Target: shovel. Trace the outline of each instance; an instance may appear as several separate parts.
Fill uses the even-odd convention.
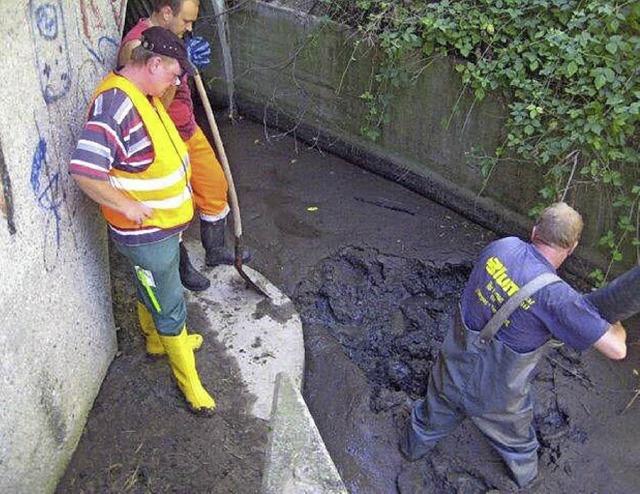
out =
[[[234,266],[240,275],[254,291],[265,297],[270,298],[268,294],[262,289],[243,271],[241,242],[242,234],[242,227],[239,206],[237,196],[233,179],[224,148],[213,113],[208,96],[205,89],[199,72],[195,70],[194,80],[201,100],[205,110],[208,122],[214,138],[215,147],[223,169],[224,174],[228,183],[230,204],[233,217],[235,244],[235,257]]]

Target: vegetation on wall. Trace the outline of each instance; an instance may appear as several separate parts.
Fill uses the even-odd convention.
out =
[[[407,65],[410,55],[420,51],[424,63],[432,56],[453,56],[466,90],[481,100],[489,93],[505,96],[509,109],[504,142],[492,155],[482,157],[482,169],[486,178],[508,157],[517,157],[524,166],[543,167],[545,182],[540,189],[541,202],[530,211],[535,215],[544,204],[570,197],[578,187],[583,191],[602,186],[608,191],[615,224],[600,240],[611,255],[611,263],[623,259],[622,251],[640,253],[639,226],[640,221],[639,138],[637,131],[640,111],[640,85],[638,78],[640,51],[640,3],[636,1],[590,0],[445,0],[430,3],[407,0],[388,1],[326,0],[322,5],[330,18],[354,27],[358,37],[356,43],[369,43],[377,48],[381,57],[378,70],[372,79],[372,88],[361,95],[370,108],[361,132],[371,140],[377,139],[393,89],[412,83],[424,66]],[[593,274],[601,282],[608,270]]]

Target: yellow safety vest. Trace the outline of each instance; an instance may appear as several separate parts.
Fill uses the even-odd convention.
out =
[[[124,77],[111,73],[100,84],[94,93],[93,100],[100,94],[115,87],[125,92],[132,101],[142,120],[153,146],[154,156],[153,162],[143,171],[133,173],[113,168],[109,172],[110,184],[125,194],[153,209],[153,217],[144,220],[141,226],[128,219],[121,213],[106,206],[100,206],[108,223],[119,229],[136,229],[154,227],[165,229],[173,228],[187,223],[192,219],[194,212],[191,189],[189,183],[191,172],[187,149],[170,117],[169,117],[158,97],[153,97],[153,106],[141,91]]]

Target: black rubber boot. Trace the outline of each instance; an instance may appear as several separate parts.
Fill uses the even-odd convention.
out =
[[[212,222],[201,220],[200,224],[201,228],[201,241],[206,253],[205,262],[207,266],[214,266],[222,264],[229,265],[233,265],[235,261],[235,255],[233,251],[225,246],[225,227],[226,219]],[[242,252],[242,263],[248,262],[251,258],[248,252]]]
[[[184,287],[189,290],[194,292],[206,290],[210,285],[210,280],[205,276],[196,270],[191,263],[186,248],[182,242],[180,242],[180,251],[179,272],[181,281]]]

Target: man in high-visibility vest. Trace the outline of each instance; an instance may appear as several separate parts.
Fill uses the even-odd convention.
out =
[[[188,149],[192,170],[191,183],[194,195],[194,200],[200,219],[200,235],[202,244],[205,250],[205,262],[208,267],[220,264],[234,264],[235,258],[233,251],[225,246],[225,224],[229,209],[227,197],[228,185],[221,166],[207,138],[196,122],[190,88],[186,72],[179,86],[172,87],[162,96],[162,100]],[[191,62],[198,68],[202,68],[209,64],[211,48],[205,38],[190,36],[199,12],[200,0],[152,0],[153,11],[149,18],[143,18],[124,36],[118,55],[118,64],[123,65],[127,62],[133,49],[140,44],[141,37],[145,30],[153,26],[164,27],[185,40]],[[180,274],[183,285],[190,290],[198,291],[209,288],[210,280],[191,265],[186,248],[180,243]],[[249,261],[251,256],[246,252],[242,252],[243,262]]]
[[[187,149],[159,98],[168,88],[181,83],[181,75],[192,70],[183,41],[168,30],[157,27],[145,31],[141,45],[134,50],[128,63],[118,71],[110,73],[99,85],[94,94],[85,125],[69,165],[69,171],[81,189],[101,206],[114,245],[131,263],[134,269],[139,314],[148,354],[158,356],[166,354],[175,378],[192,412],[208,414],[214,410],[215,402],[202,385],[196,369],[194,351],[203,343],[200,335],[187,333],[184,291],[179,275],[179,240],[181,232],[189,225],[194,213],[190,176],[191,172]]]

